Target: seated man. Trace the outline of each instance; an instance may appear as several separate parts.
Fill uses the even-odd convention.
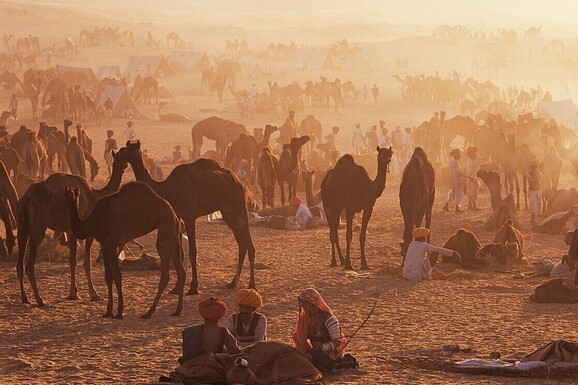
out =
[[[199,312],[204,320],[204,324],[193,325],[184,329],[182,334],[183,338],[182,345],[183,354],[178,363],[183,363],[204,353],[222,353],[225,346],[230,354],[236,354],[241,352],[236,340],[226,328],[218,325],[218,321],[225,315],[227,308],[224,302],[219,297],[211,297],[204,300],[199,303]]]
[[[447,256],[453,256],[460,260],[461,260],[461,256],[453,250],[432,246],[425,241],[430,232],[427,228],[420,227],[413,230],[414,241],[409,246],[403,266],[403,277],[413,280],[418,280],[432,279],[432,275],[433,267],[437,260],[437,255],[433,259],[426,254],[429,252],[431,253],[435,252]]]
[[[259,293],[254,289],[242,289],[237,292],[237,301],[239,308],[239,312],[228,317],[227,328],[237,340],[240,346],[244,347],[252,344],[266,340],[267,319],[264,315],[256,312],[257,309],[262,306],[262,299]]]
[[[173,158],[173,162],[175,163],[179,163],[183,159],[181,151],[181,147],[180,145],[176,145],[175,148],[175,152],[174,150],[172,154]]]
[[[308,229],[317,227],[316,221],[312,214],[307,205],[303,204],[300,198],[295,196],[290,199],[289,203],[295,210],[295,221],[299,227],[300,230],[304,229]]]

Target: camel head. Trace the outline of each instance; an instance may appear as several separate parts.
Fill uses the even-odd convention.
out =
[[[64,127],[67,128],[71,126],[72,126],[73,123],[71,123],[73,122],[67,119],[65,119],[64,122]]]
[[[379,163],[383,163],[387,166],[391,161],[393,154],[393,152],[391,146],[388,148],[382,148],[378,146],[377,147],[378,156],[377,158]],[[389,173],[389,168],[388,171]]]
[[[117,167],[120,169],[124,170],[128,167],[127,154],[127,149],[125,148],[121,148],[120,150],[116,152],[113,150],[111,150],[111,154],[113,157],[113,168]]]
[[[294,138],[291,139],[290,146],[291,152],[297,153],[302,146],[310,140],[310,137],[306,135],[303,136]]]
[[[123,149],[119,150],[120,154],[122,151],[122,156],[124,160],[132,165],[137,164],[142,164],[141,145],[140,140],[133,141],[128,140],[126,145]]]
[[[265,128],[265,134],[271,134],[277,131],[278,131],[278,127],[267,124]]]
[[[506,242],[503,246],[503,251],[502,256],[506,263],[509,263],[515,261],[518,257],[518,250],[519,252],[518,244],[515,242]]]

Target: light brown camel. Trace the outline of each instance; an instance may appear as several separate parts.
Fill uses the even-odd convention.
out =
[[[198,294],[197,259],[197,253],[195,231],[195,222],[198,217],[210,214],[216,211],[220,211],[224,220],[232,230],[239,249],[236,273],[233,279],[226,287],[232,288],[237,285],[246,254],[248,254],[250,269],[250,277],[249,286],[255,288],[254,266],[255,252],[249,229],[245,191],[243,185],[234,173],[230,170],[219,166],[217,162],[207,159],[199,159],[192,163],[187,163],[176,166],[166,179],[161,182],[154,181],[144,166],[139,142],[134,143],[128,142],[126,146],[126,159],[132,166],[136,179],[150,185],[155,192],[170,203],[178,216],[184,221],[189,240],[189,255],[192,271],[191,287],[187,294]]]
[[[321,142],[323,140],[322,127],[320,121],[316,119],[313,115],[309,115],[306,119],[302,120],[300,125],[298,126],[297,131],[299,135],[308,135],[311,139],[308,145],[309,151],[315,147],[315,141]]]
[[[70,168],[71,174],[80,176],[86,179],[86,162],[84,156],[84,150],[78,143],[77,137],[73,136],[70,140],[66,149],[66,156],[69,168]]]
[[[44,302],[40,295],[35,278],[34,270],[38,249],[44,238],[46,229],[50,228],[56,232],[66,232],[70,235],[69,240],[70,255],[69,260],[71,275],[70,293],[68,299],[79,299],[76,284],[76,270],[77,262],[76,258],[77,244],[76,238],[70,234],[71,229],[69,217],[63,192],[66,187],[77,187],[81,188],[80,212],[84,218],[95,205],[98,198],[111,194],[117,191],[120,185],[123,173],[127,166],[126,160],[118,154],[113,152],[113,168],[111,177],[106,186],[99,190],[92,189],[85,179],[77,176],[57,173],[52,175],[44,181],[31,185],[19,202],[17,219],[18,223],[18,243],[19,251],[17,267],[17,273],[20,285],[22,303],[29,303],[24,290],[23,280],[24,270],[24,259],[27,246],[29,250],[26,262],[26,273],[33,290],[37,304],[43,306]],[[93,239],[87,239],[85,243],[85,253],[84,268],[87,278],[91,301],[101,300],[92,283],[90,249]]]
[[[299,152],[302,146],[311,139],[307,136],[303,136],[298,138],[292,138],[289,145],[283,145],[283,151],[278,162],[277,173],[277,181],[280,189],[281,197],[281,206],[285,205],[286,198],[285,195],[284,184],[287,183],[288,187],[288,195],[289,199],[296,195],[300,166],[298,160]]]
[[[259,159],[262,149],[269,146],[270,137],[272,133],[276,132],[279,128],[267,124],[265,128],[262,140],[259,143],[254,136],[249,134],[241,133],[237,139],[231,143],[227,151],[227,158],[225,161],[225,165],[234,171],[238,171],[242,161],[245,160],[248,165],[247,169],[250,174],[250,180],[251,184],[256,184],[257,180],[253,166],[256,165]]]
[[[175,47],[179,46],[186,45],[186,43],[177,33],[173,32],[170,32],[166,37],[166,43],[168,47],[171,41],[172,41]]]
[[[218,99],[219,97],[219,102],[223,103],[222,102],[223,92],[224,91],[227,78],[223,75],[222,74],[218,74],[214,76],[213,76],[210,82],[209,86],[211,90],[209,101],[209,103],[211,99],[214,92],[216,92]]]
[[[15,215],[17,209],[18,197],[16,190],[6,170],[2,161],[0,161],[0,220],[4,221],[6,238],[6,245],[8,254],[12,253],[15,242],[15,238],[13,231],[17,226]]]
[[[35,132],[28,132],[28,139],[24,144],[21,155],[22,157],[23,168],[30,177],[35,180],[44,180],[44,175],[46,163],[46,151],[44,145],[37,137]]]
[[[347,154],[340,158],[333,169],[325,176],[321,186],[321,195],[330,231],[330,241],[332,249],[332,257],[331,266],[337,266],[335,254],[336,248],[341,263],[345,269],[352,270],[350,255],[350,249],[352,238],[352,224],[354,214],[363,210],[362,223],[360,237],[361,269],[369,269],[365,255],[365,246],[367,226],[372,213],[375,202],[382,194],[385,186],[388,169],[393,153],[391,148],[383,148],[377,147],[377,153],[378,172],[376,178],[371,180],[364,168],[356,164],[352,156]],[[346,220],[346,253],[344,258],[339,245],[338,234],[338,229],[341,213],[345,210]]]
[[[0,161],[2,161],[8,173],[8,175],[12,174],[12,180],[15,181],[19,173],[19,169],[21,162],[20,158],[17,152],[14,148],[3,145],[0,148]]]
[[[268,204],[270,207],[274,207],[274,195],[275,185],[277,178],[277,172],[278,160],[271,152],[270,148],[264,147],[262,150],[262,154],[257,163],[257,167],[258,179],[262,194],[262,207],[266,208]]]
[[[492,210],[496,210],[500,205],[502,201],[501,192],[501,187],[500,176],[497,171],[489,171],[481,170],[477,172],[476,176],[482,180],[486,185],[490,193]]]
[[[515,242],[518,246],[518,250],[517,261],[521,261],[524,260],[525,256],[523,248],[524,244],[524,238],[520,231],[514,227],[513,221],[509,220],[501,226],[498,230],[494,238],[493,242],[506,244],[506,242]]]
[[[169,203],[160,197],[147,185],[141,182],[129,182],[121,187],[119,191],[99,199],[84,220],[80,218],[78,204],[80,192],[78,187],[66,188],[64,195],[68,206],[71,228],[75,237],[79,239],[93,238],[99,241],[103,255],[108,296],[107,309],[103,316],[122,320],[124,307],[122,288],[122,278],[119,265],[119,252],[121,247],[131,240],[158,229],[156,246],[161,262],[161,276],[157,293],[152,306],[141,318],[148,319],[154,313],[162,294],[170,280],[169,264],[171,260],[177,274],[176,292],[178,296],[178,306],[173,316],[180,316],[183,304],[183,295],[186,273],[183,263],[180,222]],[[112,283],[116,285],[118,300],[117,314],[112,316],[113,300]]]
[[[429,229],[431,222],[431,215],[435,197],[435,172],[423,148],[417,147],[404,170],[400,187],[400,205],[404,221],[403,243],[401,243],[401,255],[403,256],[402,265],[405,261],[405,256],[408,248],[413,239],[412,234],[414,228],[421,226],[425,215],[425,227]]]
[[[492,213],[486,222],[482,227],[486,231],[495,231],[508,221],[512,221],[515,227],[520,228],[520,224],[517,218],[516,214],[516,210],[514,197],[511,193],[501,201],[496,209]]]
[[[241,133],[247,133],[245,126],[231,121],[214,116],[196,122],[191,131],[193,150],[193,159],[200,158],[201,150],[203,143],[203,138],[215,140],[216,144],[216,149],[221,159],[224,159],[227,146],[232,142],[238,138]]]
[[[464,148],[473,145],[473,140],[477,127],[477,126],[474,120],[468,116],[457,115],[450,119],[443,122],[444,140],[444,148],[447,150],[453,139],[458,135],[464,137]],[[442,110],[440,117],[442,121],[445,114]]]

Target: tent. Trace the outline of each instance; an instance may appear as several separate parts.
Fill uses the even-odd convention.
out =
[[[139,74],[146,76],[151,76],[155,77],[164,76],[170,76],[174,74],[174,72],[166,60],[163,56],[130,56],[129,63],[127,68],[124,72],[125,77],[133,79]]]
[[[118,117],[124,117],[125,111],[130,110],[134,119],[146,120],[148,118],[140,112],[134,103],[130,95],[126,86],[105,86],[97,98],[97,106],[99,110],[104,108],[105,101],[110,97],[113,103],[113,116]]]
[[[101,66],[98,71],[96,75],[99,80],[101,80],[108,77],[109,78],[114,78],[120,80],[122,77],[119,67],[120,66]]]
[[[294,55],[290,58],[288,67],[294,69],[307,69],[311,70],[330,69],[334,69],[334,64],[331,56],[328,50],[322,49],[297,49]]]
[[[95,74],[91,68],[80,67],[76,67],[60,65],[56,65],[56,70],[58,74],[81,73],[85,74],[90,84],[96,85],[99,82]]]
[[[573,130],[577,130],[577,117],[578,109],[571,99],[567,99],[562,101],[548,102],[544,101],[540,102],[536,108],[536,112],[546,120],[555,119],[558,124],[562,124]]]
[[[178,51],[173,51],[173,52],[167,59],[167,60],[171,66],[177,68],[181,67],[184,71],[202,71],[210,67],[210,64],[208,56],[206,52]]]

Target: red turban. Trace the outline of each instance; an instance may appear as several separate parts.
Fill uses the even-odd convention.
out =
[[[290,198],[289,203],[293,206],[299,206],[302,202],[300,198],[296,196]]]
[[[227,307],[225,303],[218,297],[211,297],[204,300],[199,303],[199,313],[204,319],[209,320],[217,321],[223,317],[227,311]]]

